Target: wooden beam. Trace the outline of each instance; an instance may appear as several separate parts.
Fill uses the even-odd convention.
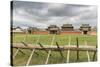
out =
[[[22,44],[27,47],[29,45],[25,43],[26,42],[21,41]],[[35,54],[38,55],[40,55],[38,53],[34,51]],[[32,51],[34,49],[29,49]]]
[[[88,60],[89,63],[90,61],[89,51],[86,51],[87,56]],[[87,42],[85,40],[85,44],[87,47]]]
[[[45,60],[45,64],[48,64],[48,61],[51,54],[51,50],[49,50],[46,61]],[[52,41],[50,47],[52,48],[53,43],[55,38],[55,34],[52,39]]]
[[[32,51],[30,56],[26,64],[26,66],[28,66],[34,53],[35,49],[32,50],[34,51]]]
[[[18,48],[13,56],[13,60],[15,57],[18,53],[20,48]]]
[[[20,52],[25,55],[25,54],[20,48],[19,50]],[[17,47],[16,49],[18,49]]]
[[[78,38],[77,36],[76,41],[77,48],[79,48]],[[77,61],[79,61],[79,50],[77,50]]]
[[[57,47],[59,50],[60,54],[62,57],[63,59],[64,57],[62,51],[61,51],[59,46],[57,42],[56,43]]]
[[[37,55],[40,55],[35,51],[33,52]]]
[[[17,50],[14,55],[13,58],[13,60],[19,51],[24,54],[18,47]],[[27,31],[25,31],[21,30],[26,33],[25,37],[24,37],[23,41],[25,41],[27,36]],[[28,46],[26,45],[24,44],[24,46]],[[22,41],[22,43],[23,43],[23,42]]]
[[[13,60],[19,51],[20,52],[25,55],[25,54],[21,49],[17,48],[15,49],[17,49],[13,57]]]
[[[67,53],[67,59],[66,61],[68,64],[69,60],[69,56],[70,50],[68,50]],[[71,37],[69,35],[69,40],[68,45],[70,48]]]
[[[95,48],[96,47],[90,44],[86,45],[88,46],[81,44],[80,43],[79,47],[91,47]],[[19,45],[23,46],[22,43],[13,43],[10,45],[18,45],[21,46]],[[76,44],[75,46],[76,42],[75,41],[75,44],[71,44],[70,45],[71,46],[76,47]],[[31,44],[27,44],[27,45],[32,46],[38,46],[34,44],[35,45]],[[45,44],[45,46],[50,46],[50,44]],[[64,44],[60,44],[61,46],[59,47],[65,47],[61,45],[63,45]],[[65,46],[69,46],[68,44],[65,44]],[[56,45],[53,45],[53,48],[55,46],[56,48]],[[25,42],[24,41],[24,43],[25,43]],[[90,45],[92,46],[89,46]]]
[[[30,63],[33,55],[35,51],[35,49],[32,49],[32,51],[28,60],[26,64],[27,67]],[[39,35],[37,40],[35,44],[37,44],[39,42],[40,36],[41,35]],[[28,47],[28,46],[27,45],[27,47]]]
[[[50,47],[52,46],[46,46],[44,47],[48,52],[49,50],[56,51],[60,51],[58,50],[64,51],[65,50],[78,51],[91,51],[92,52],[97,51],[97,49],[90,46],[91,47],[78,47],[78,48],[74,46],[69,46],[71,47],[67,46],[61,47],[58,49],[58,48],[54,46]],[[15,48],[28,49],[33,49],[40,50],[44,50],[44,49],[38,46],[30,46],[26,47],[22,46],[16,46],[14,45],[10,47]]]
[[[97,51],[94,51],[93,60],[94,62],[95,58]],[[97,49],[97,44],[96,47]]]
[[[42,49],[44,49],[46,52],[47,53],[49,52],[43,47],[44,46],[40,43],[38,43]]]
[[[22,44],[27,47],[28,46],[25,42],[21,41]]]

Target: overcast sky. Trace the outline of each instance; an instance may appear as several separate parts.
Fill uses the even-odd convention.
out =
[[[67,4],[53,3],[49,3],[33,2],[18,1],[14,1],[13,6],[13,26],[27,27],[32,26],[38,27],[41,28],[45,28],[49,25],[50,25],[54,24],[58,26],[62,26],[64,24],[68,24],[66,23],[72,24],[74,24],[72,25],[76,28],[80,28],[78,27],[82,24],[90,24],[92,26],[96,26],[97,24],[97,6],[91,5],[83,5],[71,4]]]

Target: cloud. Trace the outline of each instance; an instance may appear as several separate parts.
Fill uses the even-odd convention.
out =
[[[34,26],[46,28],[48,25],[53,24],[60,26],[63,24],[70,23],[74,25],[76,27],[78,27],[80,24],[85,23],[89,23],[91,25],[97,25],[97,6],[91,5],[78,5],[68,4],[52,3],[48,3],[32,2],[16,1],[14,1],[13,8],[14,6],[13,13],[13,24],[16,26],[31,26],[35,25]]]

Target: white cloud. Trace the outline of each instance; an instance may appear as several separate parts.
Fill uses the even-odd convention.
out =
[[[42,28],[42,27],[44,28],[51,24],[55,24],[56,25],[61,26],[62,24],[69,23],[76,25],[76,26],[82,23],[88,23],[94,25],[98,24],[97,23],[97,7],[95,6],[88,6],[80,5],[82,6],[78,5],[74,5],[72,6],[71,4],[67,5],[63,4],[58,4],[52,3],[54,4],[50,3],[51,4],[47,3],[48,4],[44,3],[34,3],[30,5],[30,3],[26,3],[25,1],[25,5],[23,1],[23,4],[23,5],[20,3],[14,3],[17,4],[13,6],[15,7],[13,10],[13,18],[14,22],[12,22],[16,25],[32,26],[32,25]]]
[[[48,9],[56,9],[61,8],[65,6],[65,4],[60,4],[54,3],[50,3],[49,5],[48,3],[48,7],[47,5]]]

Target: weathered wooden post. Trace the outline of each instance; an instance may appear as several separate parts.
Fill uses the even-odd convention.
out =
[[[27,47],[28,46],[25,42],[21,41],[22,44]]]
[[[46,51],[47,54],[48,52],[41,43],[38,43],[42,49]]]
[[[25,55],[25,54],[20,48],[19,50],[20,52]],[[17,49],[18,49],[18,48],[17,47]]]
[[[61,51],[59,46],[57,42],[56,43],[56,44],[61,56],[62,56],[63,59],[64,57],[62,51]]]
[[[77,36],[76,41],[77,48],[79,48],[78,38]],[[79,61],[79,50],[77,50],[77,61]]]
[[[22,44],[26,47],[28,47],[28,44],[24,43],[26,42],[21,41]],[[38,53],[34,51],[35,54],[38,55],[40,55]],[[31,51],[33,50],[31,49],[30,49]]]
[[[94,62],[95,58],[97,51],[94,51],[93,60]],[[97,50],[97,46],[96,44],[96,48]]]

